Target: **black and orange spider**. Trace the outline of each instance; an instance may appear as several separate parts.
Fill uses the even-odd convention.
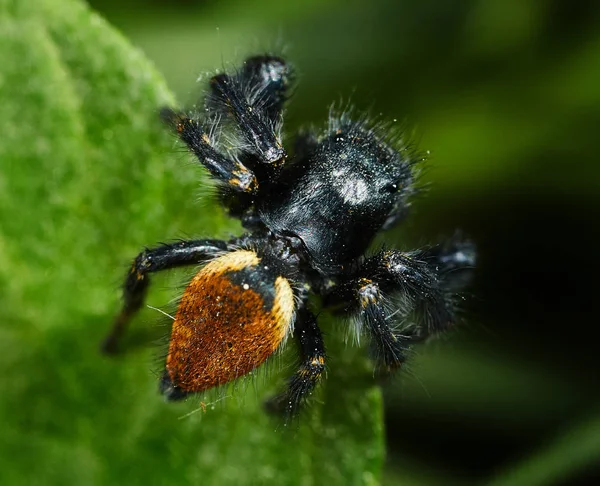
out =
[[[376,234],[401,222],[407,214],[410,196],[415,192],[413,167],[422,159],[406,146],[389,142],[384,129],[344,114],[330,119],[328,129],[320,136],[310,131],[298,135],[292,157],[281,144],[282,114],[293,75],[290,66],[280,57],[265,55],[248,58],[236,73],[213,76],[201,116],[164,110],[162,116],[219,184],[221,201],[231,214],[240,219],[248,233],[229,241],[205,240],[182,241],[145,250],[136,257],[124,283],[124,305],[105,344],[105,351],[114,352],[125,326],[143,303],[152,272],[188,265],[204,265],[187,285],[177,308],[161,388],[167,399],[177,399],[227,383],[257,368],[292,335],[298,341],[302,362],[285,390],[274,402],[283,412],[294,413],[325,372],[326,351],[316,317],[306,306],[311,294],[321,295],[323,305],[354,316],[360,330],[370,335],[378,366],[393,371],[404,363],[411,344],[448,328],[455,321],[453,299],[476,260],[473,244],[456,237],[440,245],[414,251],[382,250],[369,257],[364,256]]]

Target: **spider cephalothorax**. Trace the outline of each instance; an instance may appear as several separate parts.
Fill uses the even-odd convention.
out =
[[[175,399],[227,383],[260,366],[292,334],[298,341],[302,362],[285,390],[275,401],[286,413],[294,413],[319,381],[325,366],[325,347],[315,316],[306,305],[311,293],[320,295],[324,304],[355,316],[363,331],[371,336],[379,366],[392,371],[403,365],[410,345],[447,328],[454,322],[453,295],[463,284],[476,259],[473,245],[457,238],[419,251],[382,250],[367,259],[364,255],[376,234],[404,220],[414,188],[413,165],[420,160],[405,145],[388,143],[384,131],[345,114],[331,118],[328,130],[320,136],[308,131],[298,136],[292,156],[281,143],[282,112],[293,74],[289,65],[281,58],[266,55],[248,58],[236,73],[213,76],[201,117],[165,109],[161,115],[219,184],[221,200],[232,216],[239,217],[248,233],[229,241],[193,240],[163,245],[141,252],[134,261],[124,285],[124,304],[104,348],[113,352],[128,321],[144,302],[150,273],[179,266],[205,264],[187,286],[176,311],[161,389],[167,398]],[[383,303],[385,295],[398,296],[398,310]],[[421,317],[417,324],[401,325],[415,316]]]

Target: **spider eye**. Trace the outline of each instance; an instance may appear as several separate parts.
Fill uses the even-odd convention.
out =
[[[399,191],[401,187],[402,187],[400,183],[396,182],[390,182],[392,183],[388,183],[381,187],[379,192],[382,193],[395,193]]]

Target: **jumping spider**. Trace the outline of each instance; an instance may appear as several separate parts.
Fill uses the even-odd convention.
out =
[[[152,272],[188,265],[205,264],[187,285],[176,311],[161,389],[167,399],[177,399],[227,383],[260,366],[292,334],[298,341],[302,362],[289,381],[286,390],[273,401],[283,413],[293,414],[317,384],[325,369],[326,351],[316,317],[306,306],[310,294],[320,295],[324,306],[354,316],[360,328],[370,335],[378,366],[392,372],[404,363],[411,344],[448,328],[454,322],[453,293],[461,287],[476,258],[473,244],[456,237],[440,245],[414,251],[382,250],[370,257],[363,256],[377,233],[404,220],[411,196],[415,191],[413,167],[421,159],[405,146],[396,151],[384,137],[384,129],[351,119],[349,115],[332,116],[327,131],[319,136],[310,131],[298,135],[292,158],[281,144],[282,115],[293,75],[291,67],[280,57],[265,55],[248,58],[236,73],[215,75],[210,81],[210,90],[205,100],[203,117],[163,109],[162,117],[220,185],[221,202],[233,216],[240,218],[248,233],[229,241],[213,240],[180,241],[145,250],[136,257],[123,285],[123,307],[103,348],[113,353],[126,325],[143,304]],[[418,324],[406,324],[418,316]]]

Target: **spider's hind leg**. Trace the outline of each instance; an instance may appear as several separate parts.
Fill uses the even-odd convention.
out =
[[[177,401],[182,400],[188,397],[191,393],[182,390],[174,384],[168,372],[166,370],[162,373],[159,384],[159,389],[160,393],[164,396],[166,400],[171,401]]]
[[[123,284],[123,303],[121,311],[114,320],[113,326],[110,332],[103,342],[102,347],[103,351],[110,354],[117,352],[119,342],[129,322],[142,306],[145,299],[150,282],[150,274],[159,271],[187,265],[193,265],[227,250],[228,246],[226,242],[219,240],[191,240],[162,245],[152,249],[146,249],[135,258]]]
[[[297,370],[288,381],[286,391],[270,399],[267,403],[267,408],[271,411],[289,418],[295,415],[300,409],[304,400],[310,395],[320,380],[325,370],[325,349],[321,333],[315,317],[310,311],[303,309],[298,312],[295,326],[294,335],[298,341],[301,357],[301,363]]]

